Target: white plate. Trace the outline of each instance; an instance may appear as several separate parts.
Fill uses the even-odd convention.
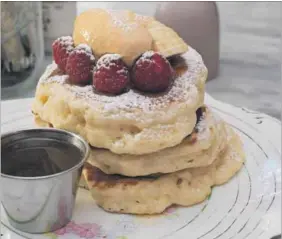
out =
[[[230,182],[222,186],[214,187],[210,198],[202,203],[191,207],[183,208],[179,207],[170,209],[161,216],[136,216],[108,213],[97,207],[88,192],[83,189],[79,189],[72,221],[67,227],[56,232],[40,235],[34,235],[23,233],[12,228],[2,212],[2,223],[1,227],[2,239],[14,238],[57,239],[76,239],[80,238],[95,239],[101,238],[110,239],[159,239],[163,238],[186,239],[268,239],[272,236],[281,233],[281,131],[281,122],[264,114],[228,105],[215,100],[206,94],[206,103],[222,116],[240,135],[244,143],[244,147],[247,157],[244,167]],[[5,101],[1,108],[1,133],[16,129],[34,126],[30,108],[32,99]]]

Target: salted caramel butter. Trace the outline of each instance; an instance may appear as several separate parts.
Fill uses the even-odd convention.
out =
[[[145,52],[151,50],[161,53],[165,57],[182,54],[188,51],[188,46],[178,34],[172,29],[157,21],[152,17],[139,15],[129,10],[118,11],[101,9],[90,9],[77,16],[74,25],[73,37],[75,45],[86,43],[92,48],[96,58],[98,58],[107,53],[120,54],[127,65],[131,66],[136,59]]]
[[[147,51],[152,49],[153,41],[152,37],[147,29],[143,25],[135,20],[135,13],[128,11],[114,11],[99,9],[91,9],[84,12],[77,17],[74,24],[73,38],[75,45],[85,43],[91,47],[96,57],[99,57],[107,53],[111,53],[120,54],[126,64],[130,66],[138,56]]]

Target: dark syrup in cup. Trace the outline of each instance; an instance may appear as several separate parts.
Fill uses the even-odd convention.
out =
[[[62,172],[76,165],[78,160],[82,157],[81,151],[76,147],[70,144],[58,141],[50,140],[46,140],[42,141],[37,139],[36,141],[31,140],[27,140],[19,142],[16,142],[2,150],[1,155],[6,162],[2,164],[1,173],[13,176],[32,177],[45,176]]]

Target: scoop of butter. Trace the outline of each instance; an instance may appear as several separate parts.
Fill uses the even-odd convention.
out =
[[[137,58],[146,51],[151,50],[159,52],[166,57],[183,53],[188,50],[188,46],[178,35],[174,30],[157,21],[153,17],[143,16],[128,10],[117,10],[95,9],[90,9],[80,14],[76,19],[74,25],[73,37],[75,45],[83,43],[88,44],[92,49],[97,59],[105,53],[111,53],[120,54],[127,65],[130,67]]]
[[[96,57],[98,58],[104,54],[111,53],[120,54],[126,64],[130,66],[138,56],[147,51],[152,49],[153,41],[152,37],[147,29],[141,24],[135,21],[135,13],[128,11],[112,11],[101,9],[91,9],[84,12],[77,17],[74,24],[73,38],[75,45],[85,43],[91,47]]]

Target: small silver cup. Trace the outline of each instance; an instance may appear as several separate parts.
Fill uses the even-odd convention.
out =
[[[53,231],[63,227],[71,220],[75,202],[78,185],[81,175],[83,165],[89,154],[89,145],[80,136],[66,131],[54,129],[46,129],[33,129],[23,130],[5,134],[1,136],[1,192],[2,196],[1,200],[4,211],[11,225],[15,228],[22,231],[30,233],[43,233]]]

